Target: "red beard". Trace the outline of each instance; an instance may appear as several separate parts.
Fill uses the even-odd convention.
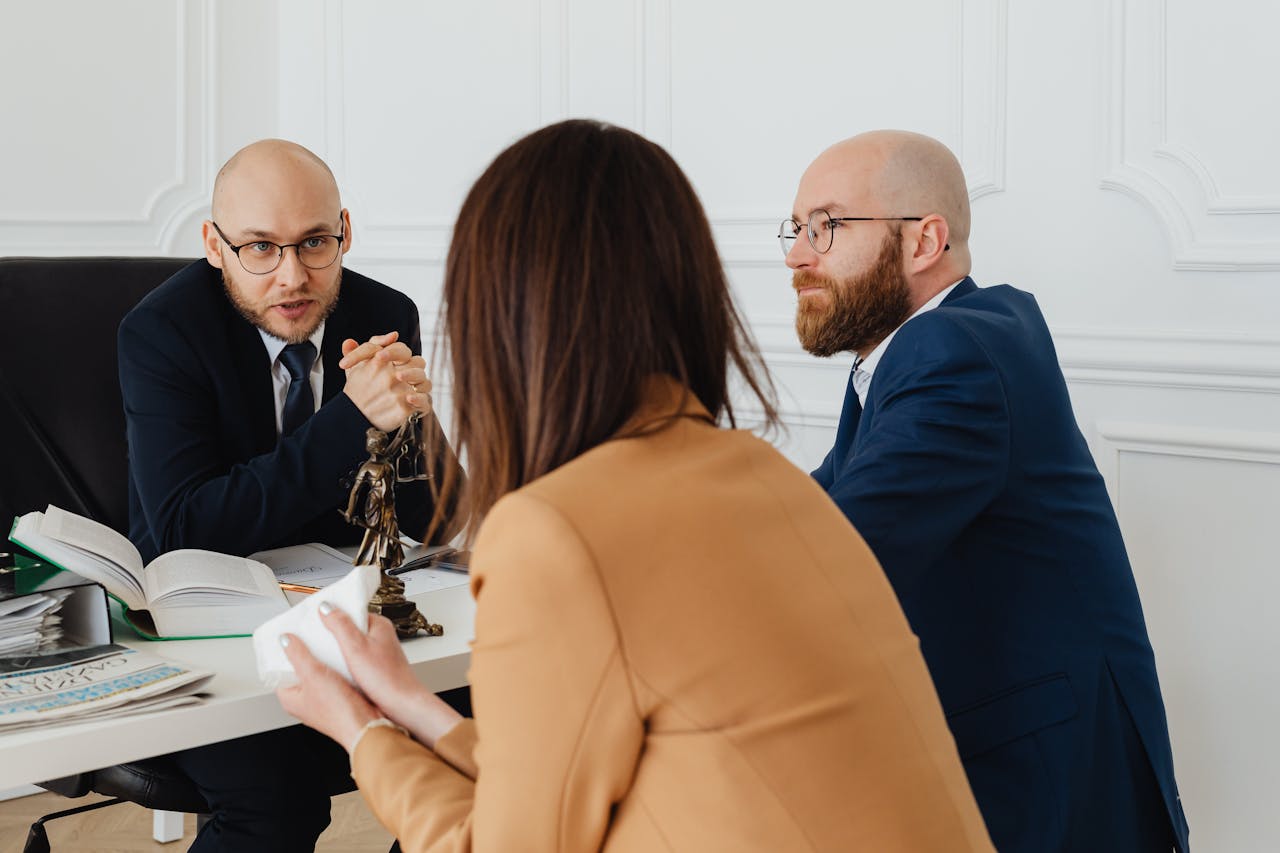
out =
[[[824,305],[802,300],[797,307],[796,328],[801,345],[812,355],[827,357],[843,352],[855,352],[864,355],[905,321],[911,314],[911,297],[909,285],[902,270],[900,256],[900,233],[890,233],[886,238],[872,268],[863,273],[842,279],[834,279],[799,270],[793,275],[793,286],[798,292],[805,288],[822,288],[829,297]]]

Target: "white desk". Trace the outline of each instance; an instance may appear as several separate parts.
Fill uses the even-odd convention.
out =
[[[0,734],[0,790],[293,725],[297,722],[280,708],[274,692],[260,685],[250,638],[152,642],[125,637],[117,630],[116,642],[216,672],[207,689],[212,696],[201,706],[140,714],[119,718]],[[428,619],[445,627],[443,637],[420,637],[404,642],[404,649],[418,678],[436,692],[465,685],[474,621],[474,604],[467,584],[427,593],[414,599]]]

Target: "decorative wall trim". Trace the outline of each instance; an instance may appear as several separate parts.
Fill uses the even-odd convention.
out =
[[[453,217],[438,217],[380,219],[376,217],[362,219],[359,227],[360,237],[352,251],[351,261],[355,264],[402,263],[442,264],[446,257],[454,221]],[[538,0],[537,66],[533,71],[539,81],[537,112],[539,123],[546,124],[568,117],[570,107],[570,17],[568,0]],[[347,128],[344,115],[345,81],[343,66],[342,20],[344,13],[344,0],[325,0],[324,50],[318,60],[323,64],[326,159],[338,174],[346,174]],[[348,206],[368,210],[358,185],[346,180],[341,190],[350,201]],[[294,53],[305,51],[305,46],[294,39]],[[305,4],[305,0],[282,0],[288,2]]]
[[[183,223],[208,205],[208,189],[214,173],[215,141],[217,137],[217,55],[218,43],[217,0],[185,0],[175,5],[175,38],[177,46],[176,81],[176,112],[180,119],[173,140],[176,166],[173,175],[154,188],[138,214],[92,216],[73,212],[64,217],[28,218],[0,221],[0,239],[8,255],[62,253],[158,254],[169,251]]]
[[[1166,106],[1169,96],[1167,76],[1167,0],[1110,0],[1108,36],[1109,64],[1104,137],[1105,174],[1100,187],[1129,195],[1150,208],[1164,225],[1172,244],[1174,269],[1227,270],[1280,270],[1280,199],[1259,196],[1223,197],[1203,159],[1168,137]]]
[[[1055,327],[1052,332],[1060,363],[1069,384],[1079,384],[1280,394],[1280,336],[1249,334],[1217,334]],[[770,365],[792,371],[820,371],[843,375],[850,369],[846,359],[819,359],[805,353],[797,344],[792,316],[762,315],[750,317],[751,328]]]
[[[971,201],[982,196],[1004,191],[1005,182],[1007,103],[1008,0],[963,0],[960,25],[956,28],[960,41],[957,47],[960,70],[957,85],[957,137],[962,141],[958,155],[965,169]]]
[[[669,150],[672,143],[672,55],[671,0],[635,0],[637,39],[637,66],[636,73],[637,103],[639,110],[637,130]]]
[[[1095,424],[1098,438],[1095,458],[1114,504],[1120,506],[1119,466],[1122,454],[1141,454],[1280,465],[1280,433],[1179,426],[1175,425],[1103,420]]]
[[[971,201],[1004,190],[1006,169],[1008,0],[962,0],[955,24],[955,48],[953,138],[959,142],[953,147],[964,168]],[[772,236],[782,217],[777,211],[739,210],[708,211],[726,265],[749,268],[781,266],[781,257]],[[670,10],[665,18],[668,48],[665,56],[666,116],[665,137],[653,137],[670,148]],[[651,76],[656,71],[651,63],[646,69]],[[659,1],[669,7],[670,0]]]
[[[539,0],[540,30],[538,45],[538,66],[536,72],[540,81],[538,110],[539,122],[545,125],[568,117],[570,82],[570,21],[568,0]]]
[[[1060,361],[1069,383],[1117,385],[1157,388],[1178,388],[1200,390],[1280,393],[1280,337],[1249,334],[1205,334],[1190,332],[1149,332],[1054,328],[1053,334]]]

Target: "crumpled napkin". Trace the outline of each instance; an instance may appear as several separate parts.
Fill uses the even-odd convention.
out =
[[[377,566],[355,566],[343,579],[313,593],[290,609],[264,623],[253,632],[253,641],[259,677],[266,687],[273,688],[295,684],[297,677],[280,643],[281,635],[288,633],[302,641],[316,658],[340,674],[349,682],[355,683],[335,638],[320,620],[319,607],[324,601],[347,614],[361,632],[367,632],[368,603],[379,585],[380,572]]]

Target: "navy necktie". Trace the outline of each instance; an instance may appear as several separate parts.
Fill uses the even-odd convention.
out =
[[[309,341],[286,346],[280,354],[280,359],[290,374],[291,379],[283,406],[281,435],[288,435],[298,428],[315,410],[314,396],[311,388],[310,374],[316,355],[316,350],[313,344]]]

